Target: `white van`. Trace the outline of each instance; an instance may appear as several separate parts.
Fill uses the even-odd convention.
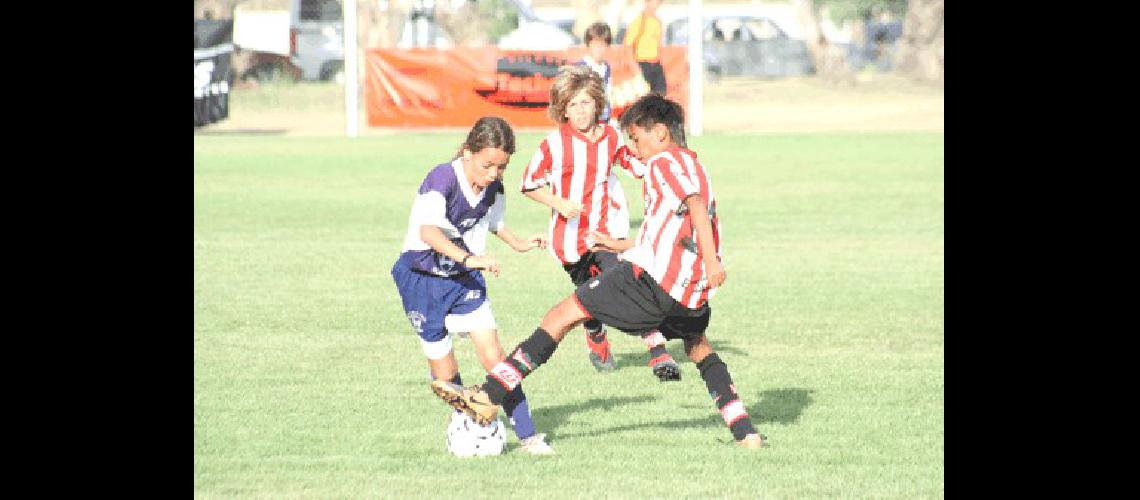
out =
[[[344,76],[343,19],[341,2],[337,0],[291,0],[290,13],[290,62],[300,70],[302,80],[335,80],[342,83]]]

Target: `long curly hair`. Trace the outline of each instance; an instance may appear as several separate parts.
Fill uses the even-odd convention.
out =
[[[595,102],[595,118],[599,117],[605,110],[606,102],[604,82],[600,76],[587,66],[583,65],[574,65],[561,67],[550,91],[550,104],[547,111],[549,117],[556,123],[560,124],[567,121],[566,110],[571,99],[584,89]]]

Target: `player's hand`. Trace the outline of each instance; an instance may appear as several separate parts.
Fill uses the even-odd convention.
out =
[[[633,246],[631,240],[618,240],[607,234],[596,231],[589,231],[586,237],[586,241],[588,248],[592,251],[604,251],[618,253],[622,252]]]
[[[580,203],[570,200],[562,199],[557,209],[562,216],[568,219],[576,217],[581,213],[583,207]]]
[[[709,288],[715,288],[721,286],[726,280],[726,272],[722,264],[718,261],[714,261],[712,265],[708,266],[706,272]]]
[[[522,244],[515,248],[516,251],[521,252],[525,252],[537,247],[544,250],[547,246],[547,239],[541,234],[535,234],[523,242]]]
[[[499,264],[495,258],[491,256],[473,256],[469,258],[468,257],[466,266],[472,269],[479,269],[488,271],[492,273],[497,277],[500,273],[500,268]]]

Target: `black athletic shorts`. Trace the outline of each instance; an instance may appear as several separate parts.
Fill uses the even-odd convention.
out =
[[[665,96],[667,91],[667,85],[663,68],[660,62],[652,62],[638,61],[639,66],[645,79],[650,87],[650,91]]]
[[[606,270],[616,266],[619,262],[616,254],[612,252],[588,252],[581,256],[577,262],[565,264],[563,265],[564,269],[569,275],[574,285],[578,286],[590,279],[599,275]]]
[[[601,275],[582,284],[575,290],[575,297],[580,307],[589,315],[605,324],[629,334],[638,335],[658,329],[666,339],[695,338],[705,333],[711,317],[711,308],[707,302],[699,309],[687,308],[668,295],[648,273],[627,261],[622,261],[605,271]]]

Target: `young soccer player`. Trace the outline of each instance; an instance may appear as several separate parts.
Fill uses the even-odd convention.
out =
[[[645,0],[642,13],[629,24],[625,35],[624,44],[632,47],[633,52],[644,77],[650,86],[651,92],[658,93],[664,96],[667,91],[667,84],[664,71],[659,56],[659,47],[664,36],[663,24],[656,14],[657,9],[660,5],[662,0]]]
[[[621,216],[621,210],[627,210],[624,199],[611,200],[610,187],[618,182],[611,172],[612,163],[617,162],[635,177],[640,178],[646,168],[624,145],[620,134],[610,125],[597,120],[605,102],[601,78],[585,66],[568,66],[561,69],[550,90],[551,100],[547,115],[560,126],[544,138],[524,173],[521,184],[524,195],[551,208],[550,231],[550,252],[561,264],[576,287],[618,263],[617,253],[605,250],[591,250],[587,238],[592,231],[607,235],[628,233],[628,214],[624,219],[625,228],[611,228],[611,213]],[[615,369],[611,348],[603,323],[594,318],[584,323],[589,360],[598,371],[609,371]],[[649,349],[651,371],[662,381],[680,380],[680,368],[664,347],[665,338],[655,332],[644,332],[643,341]]]
[[[640,98],[622,115],[621,124],[638,156],[646,162],[647,205],[641,230],[635,243],[618,241],[596,232],[596,247],[623,251],[624,262],[579,286],[573,294],[550,310],[532,335],[517,346],[508,357],[490,370],[484,384],[467,388],[441,380],[433,381],[433,391],[455,408],[482,422],[493,418],[505,396],[549,359],[570,328],[586,319],[597,319],[625,332],[637,334],[658,329],[666,338],[683,340],[686,353],[697,366],[712,399],[737,442],[747,448],[760,448],[763,444],[739,396],[725,363],[712,349],[705,334],[712,311],[708,301],[727,277],[720,260],[719,223],[711,180],[693,152],[676,144],[672,137],[679,136],[684,117],[681,106],[654,93]]]
[[[547,240],[539,234],[520,241],[504,223],[505,197],[501,177],[515,148],[513,132],[507,121],[497,117],[482,117],[473,126],[454,160],[434,167],[421,184],[413,204],[401,255],[391,270],[408,318],[419,336],[433,379],[461,384],[457,361],[454,355],[450,333],[468,332],[483,367],[488,371],[504,359],[482,269],[499,276],[500,266],[495,258],[484,253],[488,230],[519,253],[536,247],[545,248]],[[501,400],[522,450],[534,454],[554,454],[545,441],[545,435],[536,432],[525,394],[519,385]]]
[[[588,67],[600,76],[604,83],[603,88],[606,101],[604,109],[598,117],[599,121],[609,123],[612,108],[609,102],[611,94],[612,80],[612,72],[609,63],[603,59],[605,52],[612,43],[612,33],[607,23],[597,22],[590,25],[584,33],[583,40],[588,52],[583,58],[581,64]]]

